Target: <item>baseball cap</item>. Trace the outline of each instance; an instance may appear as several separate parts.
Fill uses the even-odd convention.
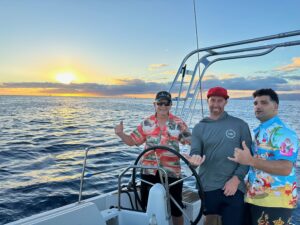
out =
[[[157,93],[156,96],[155,100],[158,101],[162,100],[163,99],[164,99],[171,102],[172,100],[171,94],[169,92],[165,91],[161,91]]]
[[[212,96],[217,96],[224,97],[226,99],[230,98],[229,97],[227,93],[227,90],[225,88],[217,86],[217,87],[210,88],[207,93],[207,98],[211,97]]]

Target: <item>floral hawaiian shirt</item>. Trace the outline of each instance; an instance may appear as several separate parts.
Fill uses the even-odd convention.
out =
[[[261,124],[258,128],[254,129],[255,139],[252,150],[255,157],[265,160],[287,160],[293,162],[293,167],[291,173],[287,176],[274,175],[251,167],[249,171],[247,191],[245,201],[251,204],[266,207],[271,207],[294,208],[297,204],[297,193],[296,176],[295,172],[296,170],[295,166],[297,158],[299,145],[296,133],[285,125],[276,115],[275,117]]]
[[[169,118],[165,126],[161,128],[158,124],[158,121],[155,115],[153,115],[143,120],[141,124],[139,124],[135,130],[130,134],[137,146],[145,143],[145,149],[151,147],[161,145],[169,147],[179,152],[179,135],[184,132],[190,134],[189,130],[187,126],[184,121],[170,113]],[[143,158],[143,165],[152,166],[157,166],[157,162],[159,162],[160,166],[166,171],[169,177],[174,177],[178,178],[181,174],[180,161],[178,157],[172,153],[166,150],[160,149],[162,150],[156,150],[157,159],[153,151],[150,151],[145,154]],[[155,175],[157,170],[153,169],[148,169],[143,173]]]

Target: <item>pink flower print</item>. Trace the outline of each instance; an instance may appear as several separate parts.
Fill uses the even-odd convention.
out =
[[[280,149],[280,153],[283,155],[287,156],[291,156],[293,153],[293,147],[291,142],[289,138],[286,138],[284,142],[281,144]]]

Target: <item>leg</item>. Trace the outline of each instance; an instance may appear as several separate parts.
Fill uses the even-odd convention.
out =
[[[178,217],[174,216],[172,216],[173,225],[183,225],[184,223],[183,216]]]
[[[245,209],[244,214],[245,212],[244,223],[242,224],[247,225],[252,225],[251,213],[250,208],[251,205],[249,203],[245,203]]]
[[[221,225],[221,217],[218,215],[207,215],[205,218],[205,220],[204,225]]]
[[[204,215],[208,216],[208,218],[214,218],[211,216],[220,215],[221,215],[221,210],[223,191],[220,189],[212,191],[204,192],[204,202],[203,200],[204,208]]]
[[[153,185],[150,185],[144,182],[141,182],[141,198],[142,208],[146,209],[147,203],[148,201],[149,191],[152,186]],[[156,183],[156,177],[152,175],[141,174],[141,179],[145,180],[152,183]]]
[[[245,225],[243,224],[244,216],[244,206],[245,208],[244,201],[244,193],[238,190],[233,196],[228,196],[228,197],[223,194],[223,202],[221,216],[222,214],[222,224],[225,225]]]
[[[222,201],[222,199],[223,191],[219,189],[218,190],[210,191],[204,193],[204,200],[203,205],[204,203],[204,208],[205,220],[204,225],[221,225],[220,212],[220,208]]]
[[[170,187],[169,192],[169,193],[181,207],[183,210],[182,195],[183,182],[180,182],[175,185]],[[182,213],[179,209],[173,202],[174,201],[170,200],[171,211],[173,223],[173,225],[182,225],[184,224],[184,220],[182,214]],[[170,184],[178,180],[179,179],[169,177],[168,179],[169,183]]]

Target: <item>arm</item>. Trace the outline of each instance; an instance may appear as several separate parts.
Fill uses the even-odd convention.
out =
[[[191,149],[190,155],[184,155],[185,158],[194,166],[199,166],[203,163],[205,159],[205,155],[203,155],[203,151],[202,147],[203,145],[200,138],[198,136],[199,128],[197,124],[192,131]]]
[[[249,169],[249,166],[247,165],[238,164],[236,170],[235,170],[233,175],[225,184],[223,188],[224,192],[224,195],[229,196],[234,195],[236,192],[240,183],[243,182],[244,178],[247,173]],[[241,129],[241,143],[244,139],[249,146],[250,146],[252,141],[251,138],[251,134],[248,125],[245,123],[243,123]]]
[[[115,134],[120,137],[123,142],[128,145],[131,146],[135,145],[135,143],[131,136],[124,133],[123,121],[121,121],[120,124],[116,125],[115,130]]]
[[[275,160],[272,161],[268,161],[252,157],[251,163],[249,165],[255,168],[266,172],[271,174],[284,176],[288,176],[291,172],[293,166],[292,162],[291,162],[287,160],[279,160],[275,161]]]
[[[249,128],[249,126],[245,123],[243,123],[241,129],[241,134],[240,138],[241,144],[244,140],[247,146],[251,146],[252,142],[251,134]],[[246,165],[239,164],[236,169],[234,173],[234,175],[238,177],[240,181],[243,181],[245,176],[247,173],[249,169],[249,167],[250,166]]]
[[[191,144],[191,150],[190,155],[203,155],[203,145],[202,141],[200,137],[201,134],[199,124],[197,124],[193,129],[192,133]]]
[[[228,157],[228,159],[244,165],[248,165],[268,173],[276,175],[286,176],[290,174],[293,166],[293,162],[286,160],[265,160],[257,158],[254,158],[251,154],[249,149],[244,141],[243,140],[242,146],[243,144],[243,149],[235,148],[235,152],[233,158]]]

